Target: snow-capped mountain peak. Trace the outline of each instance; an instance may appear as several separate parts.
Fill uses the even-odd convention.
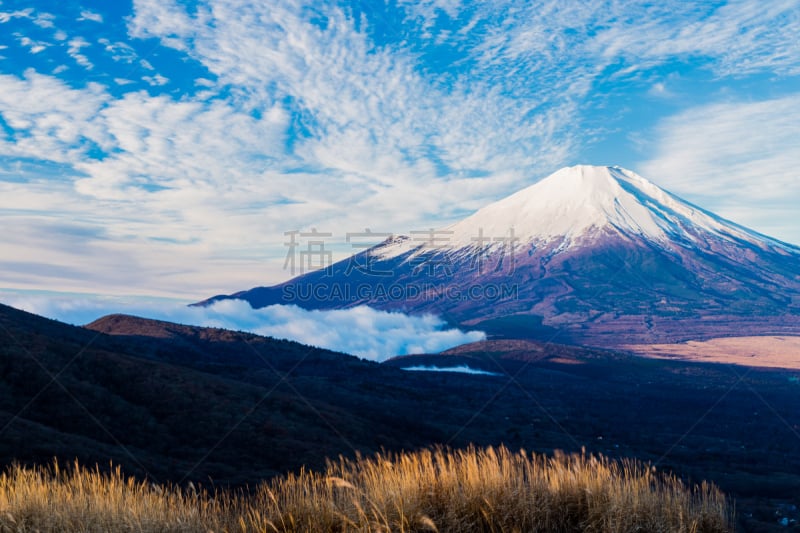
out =
[[[542,241],[564,238],[575,241],[592,228],[599,229],[613,225],[630,229],[657,239],[663,237],[663,232],[648,209],[632,194],[623,187],[620,178],[631,181],[621,170],[607,167],[576,166],[562,169],[539,182],[505,198],[489,205],[467,218],[449,227],[453,234],[453,244],[464,246],[482,229],[484,234],[494,237],[509,235],[512,227],[515,235],[521,242]]]
[[[203,304],[226,298],[244,298],[257,308],[275,304],[293,304],[312,309],[333,309],[362,305],[417,314],[445,315],[449,323],[479,329],[499,338],[552,338],[557,333],[574,342],[604,346],[637,343],[670,342],[734,335],[800,334],[800,247],[782,243],[716,216],[677,197],[628,170],[617,167],[578,166],[562,169],[537,183],[489,205],[461,221],[438,230],[395,237],[352,258],[335,263],[328,269],[310,272],[278,285],[216,297]]]
[[[420,239],[398,241],[387,245],[377,252],[382,258],[395,257],[417,247],[421,252],[432,247],[442,250],[457,250],[479,246],[507,245],[512,238],[514,245],[558,243],[561,249],[568,249],[610,233],[661,243],[676,241],[696,242],[711,235],[724,240],[746,241],[751,244],[783,247],[781,243],[715,216],[662,189],[634,172],[618,167],[579,165],[563,168],[534,184],[479,210],[472,215],[437,232],[435,243],[426,244]]]

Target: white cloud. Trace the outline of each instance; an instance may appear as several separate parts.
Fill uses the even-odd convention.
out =
[[[0,139],[0,155],[15,156],[62,163],[73,163],[82,159],[85,152],[84,140],[89,139],[102,140],[101,127],[92,121],[108,98],[102,87],[96,84],[90,84],[84,89],[72,89],[56,78],[40,74],[28,69],[22,79],[8,75],[0,75],[0,116],[16,133],[14,140]]]
[[[203,78],[199,78],[195,80],[195,85],[202,87],[208,88],[212,88],[215,87],[216,83],[211,80]]]
[[[23,293],[0,290],[0,302],[26,311],[78,325],[85,324],[110,313],[122,313],[190,325],[224,328],[297,341],[306,344],[348,353],[372,360],[381,361],[396,355],[435,353],[458,345],[486,339],[482,332],[465,332],[455,329],[447,329],[444,322],[432,315],[416,316],[380,311],[365,307],[331,311],[307,311],[294,306],[277,305],[255,310],[246,302],[239,300],[220,301],[207,308],[189,307],[177,301],[140,298],[104,298],[92,296]]]
[[[428,366],[414,366],[401,368],[404,370],[409,371],[422,371],[445,372],[450,372],[471,374],[480,375],[500,376],[502,374],[474,369],[465,365],[461,366],[446,367]]]
[[[33,21],[36,26],[47,29],[55,27],[54,21],[56,17],[52,14],[44,12],[39,12]]]
[[[286,119],[280,108],[265,109],[260,120],[238,113],[223,102],[176,102],[167,97],[151,97],[144,93],[132,93],[115,102],[100,86],[91,85],[78,91],[55,79],[28,71],[23,79],[0,75],[0,115],[17,133],[14,138],[0,139],[0,157],[49,161],[36,181],[0,182],[0,219],[22,229],[0,236],[4,256],[42,265],[63,265],[66,278],[48,278],[41,269],[26,268],[28,282],[18,286],[52,286],[63,283],[66,287],[108,291],[129,285],[126,276],[141,290],[160,291],[164,294],[190,294],[199,299],[208,293],[257,283],[271,272],[263,259],[285,213],[262,213],[266,206],[281,201],[296,176],[269,175],[269,145],[282,146]],[[79,220],[87,227],[104,230],[57,237],[43,228],[42,221]],[[101,161],[86,156],[89,150],[106,150],[110,155]],[[74,245],[57,253],[58,243],[47,243],[53,237]],[[264,191],[264,181],[271,181],[272,191]],[[16,238],[24,232],[26,239],[17,242]],[[282,248],[282,232],[276,245]]]
[[[106,38],[98,38],[98,43],[103,46],[105,51],[110,54],[113,61],[122,62],[129,64],[134,63],[138,57],[134,49],[128,44],[121,42],[113,42]],[[152,71],[152,66],[148,64],[148,69]]]
[[[195,29],[191,19],[185,11],[173,0],[144,1],[134,0],[134,15],[130,22],[130,32],[132,36],[142,38],[152,37],[161,39],[164,45],[179,49],[186,49],[184,39],[194,33]],[[198,21],[201,25],[203,21]]]
[[[715,104],[688,109],[661,122],[657,129],[658,135],[654,142],[655,156],[639,165],[640,172],[664,187],[728,218],[770,235],[800,245],[800,229],[797,224],[797,207],[800,201],[800,94],[758,102],[734,102]]]
[[[34,40],[26,36],[19,36],[18,38],[21,45],[24,47],[28,48],[31,54],[36,54],[40,53],[45,50],[51,45],[49,43],[42,41]]]
[[[154,76],[143,76],[142,79],[147,82],[152,86],[158,87],[165,85],[169,82],[169,79],[159,74],[155,74]]]
[[[68,41],[68,54],[80,65],[90,71],[94,66],[93,65],[86,55],[81,53],[81,49],[90,46],[90,43],[81,37],[76,37]]]
[[[603,10],[606,20],[625,20],[623,24],[608,24],[592,41],[592,45],[606,58],[623,58],[639,68],[662,63],[671,58],[693,58],[707,61],[708,67],[721,76],[739,76],[766,71],[785,74],[797,74],[800,70],[800,44],[795,37],[800,31],[800,18],[796,0],[778,0],[767,4],[751,0],[734,0],[724,4],[668,1],[656,4],[646,3],[615,3],[610,10]]]
[[[26,8],[28,9],[6,12],[0,12],[0,23],[6,23],[14,19],[21,18],[26,19],[30,19],[34,11],[32,8]]]
[[[82,10],[80,16],[79,21],[85,20],[99,23],[103,23],[103,18],[101,14],[87,10]]]
[[[404,225],[449,215],[448,211],[481,204],[488,193],[513,190],[535,169],[543,173],[562,163],[573,142],[569,132],[557,126],[575,115],[575,104],[565,100],[531,118],[519,102],[494,86],[497,80],[459,81],[447,84],[419,72],[414,54],[401,48],[377,48],[339,8],[324,9],[328,22],[324,30],[308,21],[303,6],[292,2],[267,5],[245,2],[221,1],[210,7],[201,5],[193,18],[174,4],[169,10],[162,2],[136,1],[136,15],[131,22],[131,32],[138,37],[169,37],[167,44],[184,49],[235,90],[243,105],[258,107],[290,97],[292,108],[286,111],[302,116],[306,135],[296,139],[287,158],[325,173],[307,185],[340,196],[347,191],[350,215],[343,220],[330,220],[330,210],[309,206],[307,219],[357,227],[376,222],[388,206]],[[459,198],[445,204],[443,191],[458,191]],[[491,180],[465,178],[474,173],[493,176]],[[403,211],[397,208],[405,198],[416,198],[415,202],[403,203]],[[176,36],[185,38],[175,45]]]
[[[669,98],[675,95],[669,90],[664,82],[655,82],[651,87],[648,92],[651,96],[662,98]]]

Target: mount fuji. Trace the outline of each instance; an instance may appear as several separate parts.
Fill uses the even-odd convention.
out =
[[[771,238],[714,215],[662,189],[633,172],[618,167],[570,166],[445,228],[392,237],[378,245],[321,270],[312,271],[278,285],[213,297],[198,306],[227,298],[244,299],[256,308],[274,304],[295,304],[306,309],[334,309],[360,305],[415,314],[433,313],[462,328],[483,330],[493,337],[550,339],[604,346],[703,339],[723,336],[800,334],[800,248]]]

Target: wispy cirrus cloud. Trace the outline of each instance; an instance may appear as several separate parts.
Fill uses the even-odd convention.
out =
[[[731,102],[691,108],[664,121],[659,125],[654,143],[657,148],[655,157],[640,164],[642,171],[668,188],[732,219],[793,243],[800,243],[800,229],[796,222],[797,207],[800,203],[800,114],[800,93],[789,96],[757,102]]]
[[[402,194],[404,188],[418,190],[423,184],[435,188],[437,177],[445,181],[464,179],[463,175],[498,173],[522,167],[553,165],[563,160],[571,141],[568,133],[556,134],[557,125],[575,110],[569,101],[531,120],[517,99],[509,98],[491,84],[485,82],[444,84],[421,73],[411,51],[374,45],[362,27],[338,7],[324,10],[324,27],[309,20],[308,7],[297,3],[276,3],[268,6],[224,0],[198,9],[194,25],[188,22],[189,15],[176,8],[165,13],[163,3],[144,1],[136,2],[136,16],[131,22],[131,32],[139,37],[184,36],[189,53],[219,77],[219,83],[234,87],[242,105],[257,108],[275,100],[287,102],[288,111],[298,118],[289,154],[325,173],[325,179],[351,185],[360,183],[379,197],[381,187]]]
[[[27,69],[22,78],[12,75],[0,75],[0,115],[10,130],[4,138],[0,138],[0,155],[28,158],[52,162],[74,164],[86,158],[87,141],[103,140],[102,126],[96,122],[97,114],[109,98],[103,87],[97,84],[90,84],[83,89],[73,89],[57,78],[37,73],[32,69]]]

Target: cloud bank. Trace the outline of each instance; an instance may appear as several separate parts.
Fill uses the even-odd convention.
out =
[[[73,295],[42,295],[12,292],[0,293],[0,302],[33,313],[76,325],[86,324],[108,314],[121,313],[190,325],[222,328],[293,340],[310,345],[343,352],[379,362],[396,355],[436,353],[455,346],[485,339],[483,332],[466,332],[450,328],[440,319],[431,315],[411,316],[400,313],[380,311],[364,306],[344,310],[324,311],[307,311],[295,306],[276,305],[255,310],[246,302],[239,300],[228,300],[217,302],[208,307],[189,307],[184,303],[171,300],[155,300],[143,298],[109,298]]]

